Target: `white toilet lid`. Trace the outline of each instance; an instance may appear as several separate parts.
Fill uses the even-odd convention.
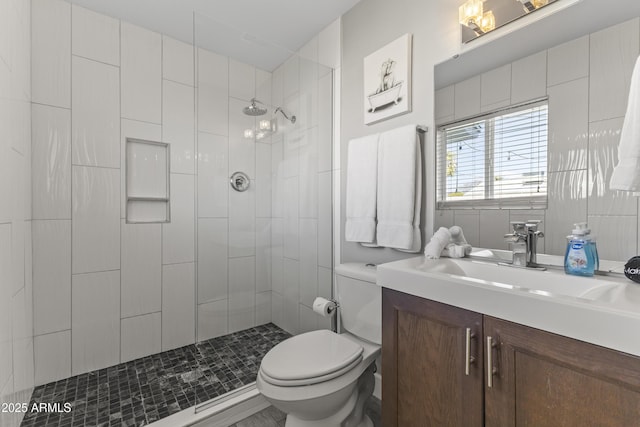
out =
[[[298,335],[288,339],[277,345],[264,356],[261,365],[261,370],[268,377],[279,382],[293,381],[297,383],[301,380],[312,379],[322,377],[326,380],[334,374],[357,365],[362,357],[363,348],[354,342],[328,330],[319,330]]]

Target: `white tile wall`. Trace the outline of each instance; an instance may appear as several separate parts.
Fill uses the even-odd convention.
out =
[[[162,36],[163,47],[162,64],[163,78],[169,80],[187,85],[194,86],[194,50],[193,46],[166,36]]]
[[[69,108],[71,107],[71,4],[62,0],[32,0],[32,30],[31,34],[32,62],[32,69],[31,89],[33,102]]]
[[[511,64],[508,64],[485,73],[481,75],[481,111],[489,111],[504,106],[509,105],[511,97]]]
[[[255,255],[255,247],[256,243],[255,232],[255,196],[256,192],[255,185],[255,181],[251,180],[249,189],[243,192],[238,192],[232,189],[229,194],[229,257],[245,257]]]
[[[255,129],[256,118],[243,114],[242,109],[249,104],[245,101],[234,98],[229,98],[229,173],[231,174],[236,171],[242,171],[249,175],[251,179],[255,179],[255,140],[244,138],[244,131],[247,129]]]
[[[162,89],[162,38],[159,34],[131,24],[125,22],[121,24],[121,95],[122,117],[137,120],[155,123],[161,123]]]
[[[119,142],[120,132],[119,68],[102,63],[74,56],[72,63],[73,68],[72,83],[72,159],[74,165],[96,166],[118,168],[120,161],[120,146]]]
[[[34,334],[39,335],[71,329],[71,220],[35,220],[33,224],[33,292]]]
[[[120,65],[120,24],[119,20],[95,12],[73,4],[72,9],[72,53],[76,55],[113,65]]]
[[[225,299],[202,304],[198,304],[198,331],[197,340],[201,341],[224,335],[228,333],[228,300]]]
[[[272,277],[271,272],[272,264],[271,253],[272,255],[271,244],[271,237],[272,232],[271,227],[271,218],[256,218],[256,291],[257,293],[270,291]]]
[[[272,303],[271,296],[272,294],[269,290],[268,292],[256,293],[255,312],[256,325],[260,325],[268,323],[272,321],[272,315],[271,311],[272,307]]]
[[[255,96],[256,86],[256,68],[250,65],[231,59],[229,61],[229,96],[245,101],[249,100]],[[259,100],[263,102],[268,102],[268,100]]]
[[[69,110],[37,104],[33,104],[32,111],[32,163],[33,219],[71,219],[71,115]]]
[[[72,270],[74,274],[81,273],[115,270],[120,268],[120,211],[119,207],[120,193],[120,171],[116,169],[101,168],[78,166],[73,166],[73,181],[72,196],[73,200],[72,215]]]
[[[195,108],[194,101],[194,88],[180,83],[164,80],[163,85],[163,107],[162,112],[163,134],[163,142],[170,143],[171,161],[171,173],[195,174],[195,144],[194,121]]]
[[[162,242],[163,246],[162,257],[163,264],[172,264],[190,262],[195,262],[195,231],[194,216],[195,212],[194,201],[195,194],[194,192],[195,180],[193,175],[173,174],[170,174],[171,186],[171,222],[162,224],[162,229],[163,235]]]
[[[145,315],[122,319],[121,326],[121,334],[122,338],[121,349],[121,362],[125,362],[143,357],[151,354],[155,354],[161,352],[161,313],[157,312]]]
[[[81,274],[73,275],[72,282],[72,371],[73,375],[114,365],[120,362],[120,271],[109,271],[108,272]]]
[[[558,84],[589,76],[589,36],[585,36],[569,42],[559,45],[548,50],[548,67],[547,72],[548,86],[553,86]]]
[[[229,172],[229,150],[228,137],[201,132],[198,135],[198,217],[202,218],[225,217],[228,215],[229,202],[229,191],[230,187],[228,182]]]
[[[308,307],[312,307],[313,301],[317,295],[318,261],[318,237],[317,220],[313,219],[301,219],[300,224],[299,237],[300,261],[299,265],[300,269],[299,277],[300,285],[299,301]]]
[[[479,114],[481,110],[480,106],[481,100],[481,80],[480,76],[477,76],[459,83],[455,84],[454,91],[454,115],[456,119],[460,119]]]
[[[255,326],[255,257],[229,258],[229,302],[228,307],[229,311],[228,315],[229,321],[229,333],[235,332]]]
[[[121,315],[124,318],[161,311],[161,287],[162,265],[161,224],[128,224],[122,219],[121,226],[121,252],[122,256],[121,275]]]
[[[219,135],[228,135],[229,122],[228,124],[229,110],[228,98],[229,90],[229,58],[202,49],[198,49],[198,130]]]
[[[198,302],[201,303],[218,300],[226,300],[228,296],[228,220],[225,218],[198,218]]]
[[[71,331],[68,330],[50,334],[37,336],[34,339],[35,367],[35,384],[39,385],[66,378],[71,377]]]
[[[547,59],[547,52],[543,51],[532,55],[512,63],[512,77],[511,102],[515,104],[518,103],[543,97],[546,95],[546,91],[547,83],[546,79]]]
[[[195,267],[194,263],[163,265],[162,290],[162,351],[176,348],[194,343],[195,337]]]

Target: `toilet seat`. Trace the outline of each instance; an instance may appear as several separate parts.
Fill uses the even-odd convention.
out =
[[[285,386],[295,386],[315,384],[335,378],[354,368],[361,362],[363,355],[363,347],[354,342],[340,335],[327,330],[319,330],[298,335],[288,339],[277,345],[266,354],[261,363],[260,373],[265,381],[274,385]]]

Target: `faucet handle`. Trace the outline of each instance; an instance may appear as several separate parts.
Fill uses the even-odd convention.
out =
[[[526,223],[521,221],[511,221],[510,223],[513,229],[514,233],[526,233]]]

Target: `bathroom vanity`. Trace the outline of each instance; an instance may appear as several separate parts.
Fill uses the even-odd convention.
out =
[[[577,278],[565,276],[562,270],[531,271],[502,266],[497,263],[468,260],[429,260],[419,257],[381,265],[378,269],[378,280],[383,287],[383,339],[382,362],[383,389],[382,414],[384,427],[403,426],[595,426],[630,426],[640,424],[640,341],[636,336],[640,322],[640,290],[638,285],[619,277]]]

